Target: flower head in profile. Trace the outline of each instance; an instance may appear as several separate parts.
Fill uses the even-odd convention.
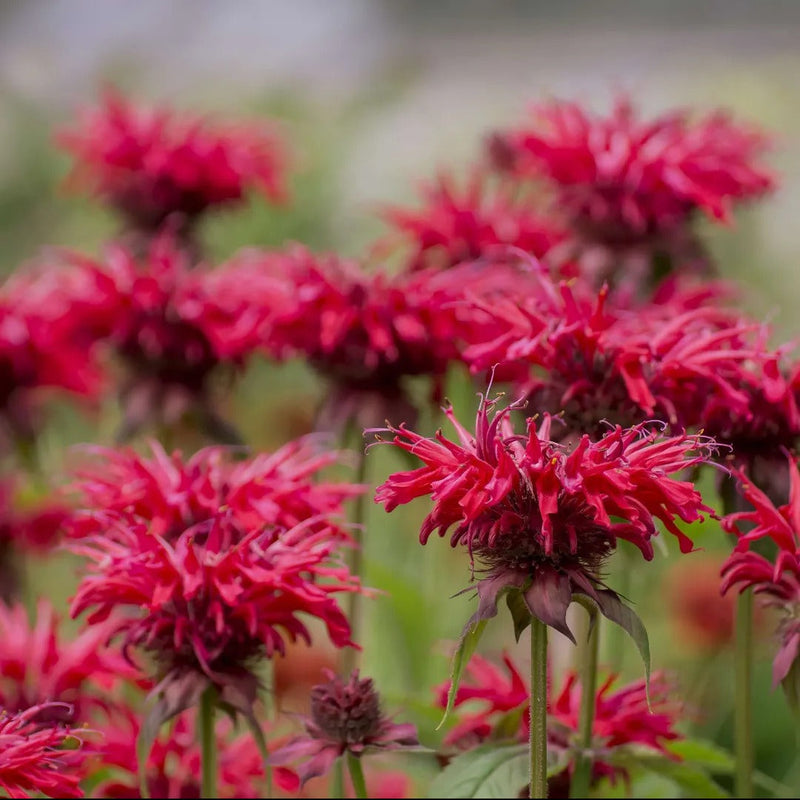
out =
[[[10,606],[0,605],[0,706],[7,711],[20,711],[34,705],[49,706],[57,711],[59,721],[86,723],[92,710],[105,707],[110,693],[123,679],[135,677],[136,673],[118,652],[107,647],[106,642],[113,628],[113,623],[103,623],[67,639],[59,629],[59,620],[50,602],[41,598],[37,605],[35,621],[31,622],[25,609],[20,603]],[[64,716],[64,709],[68,709],[68,716]]]
[[[224,441],[238,441],[238,435],[214,411],[210,396],[211,377],[225,368],[237,371],[260,344],[258,329],[269,306],[264,291],[253,291],[247,304],[235,281],[226,280],[228,272],[224,265],[218,274],[195,264],[167,232],[151,242],[143,257],[120,245],[111,245],[102,259],[97,261],[74,254],[65,256],[70,266],[83,272],[87,281],[96,285],[103,300],[94,311],[92,324],[126,370],[120,395],[125,417],[118,438],[125,440],[149,423],[172,424],[188,413],[195,414],[210,437]]]
[[[278,358],[300,355],[333,384],[317,426],[323,430],[337,428],[349,420],[356,420],[362,428],[386,419],[408,419],[416,416],[405,386],[406,379],[420,375],[431,379],[437,391],[449,363],[457,359],[458,314],[451,280],[442,279],[437,270],[392,275],[385,271],[366,272],[356,263],[333,256],[315,256],[301,247],[266,256],[263,269],[285,276],[288,289],[284,304],[271,319],[266,345],[271,355]]]
[[[716,219],[728,222],[733,203],[758,197],[774,188],[774,178],[759,160],[769,144],[764,133],[734,121],[721,110],[695,120],[686,111],[674,111],[647,121],[639,118],[629,98],[620,98],[608,116],[594,115],[573,102],[554,100],[533,108],[534,123],[502,135],[509,156],[502,165],[520,174],[546,179],[555,190],[557,206],[568,215],[574,226],[606,241],[629,240],[681,227],[696,210]]]
[[[721,421],[739,419],[745,428],[755,415],[749,401],[772,373],[776,356],[765,345],[767,328],[718,305],[698,305],[692,291],[642,305],[619,304],[619,296],[605,288],[597,292],[583,279],[557,282],[540,270],[535,272],[536,286],[524,296],[502,296],[480,302],[481,313],[492,321],[483,324],[481,341],[474,336],[462,355],[475,373],[497,366],[515,380],[518,389],[536,410],[562,416],[565,434],[601,436],[609,421],[627,427],[649,417],[685,429],[704,429],[713,435],[723,427],[709,424],[715,414]]]
[[[371,679],[360,677],[356,669],[347,681],[337,677],[330,670],[326,670],[328,681],[314,687],[311,692],[311,716],[304,721],[306,735],[293,740],[271,754],[269,761],[274,765],[286,765],[298,760],[304,760],[297,770],[301,785],[311,778],[325,774],[339,757],[349,753],[358,758],[371,752],[394,750],[419,744],[414,726],[410,724],[396,724],[384,715],[380,706],[380,699]]]
[[[535,208],[535,198],[520,196],[519,187],[503,182],[493,185],[488,175],[475,170],[466,185],[460,188],[452,175],[442,174],[436,181],[422,186],[423,206],[417,210],[391,206],[383,216],[410,249],[408,269],[414,271],[431,267],[442,269],[483,257],[501,256],[505,248],[512,247],[542,258],[564,235]]]
[[[672,685],[662,673],[652,675],[649,685],[649,704],[645,680],[619,686],[617,676],[608,676],[597,689],[592,734],[593,766],[592,783],[608,777],[613,783],[620,778],[627,779],[627,772],[616,757],[627,746],[643,747],[668,758],[675,758],[668,749],[669,743],[680,738],[676,729],[681,707],[672,697]],[[476,710],[460,715],[460,720],[449,732],[445,741],[459,750],[471,749],[499,734],[525,743],[529,735],[529,708],[530,690],[528,680],[509,655],[504,653],[502,666],[477,655],[471,659],[455,697],[455,706],[480,707]],[[581,695],[581,687],[576,673],[568,672],[559,691],[552,685],[548,691],[548,751],[556,755],[564,770],[549,779],[548,797],[568,797],[570,780],[580,745],[578,736]],[[449,682],[437,688],[437,704],[444,709],[450,688]]]
[[[282,202],[286,196],[287,147],[272,123],[221,123],[168,108],[147,108],[138,106],[114,92],[107,92],[97,106],[86,109],[76,123],[60,132],[57,142],[76,159],[71,179],[74,185],[83,187],[122,213],[133,228],[154,232],[171,215],[178,215],[187,226],[208,209],[242,203],[249,192],[257,191],[273,202]]]
[[[389,511],[415,498],[430,495],[434,506],[421,525],[420,540],[424,545],[433,532],[443,536],[451,529],[451,546],[464,545],[481,576],[477,586],[479,607],[471,622],[495,616],[499,597],[506,591],[520,592],[528,613],[570,637],[565,614],[574,593],[588,596],[612,620],[619,615],[620,600],[600,579],[601,568],[620,538],[631,541],[649,561],[653,556],[652,537],[657,534],[656,521],[678,538],[682,552],[691,551],[692,543],[676,522],[694,522],[710,511],[692,483],[672,476],[710,458],[714,443],[695,435],[666,436],[640,425],[625,429],[617,426],[595,442],[586,434],[570,449],[551,440],[552,418],[528,418],[526,434],[515,433],[509,418],[513,405],[491,414],[497,401],[481,400],[474,435],[461,425],[450,408],[445,411],[458,436],[452,441],[439,432],[430,440],[404,427],[385,429],[394,436],[388,443],[407,451],[424,463],[416,470],[394,474],[378,488],[374,499]]]
[[[786,504],[778,506],[741,471],[733,470],[742,484],[742,495],[752,508],[730,514],[723,519],[723,527],[737,534],[737,542],[731,555],[722,567],[722,593],[736,588],[739,592],[750,589],[761,598],[763,605],[777,608],[781,615],[778,627],[779,648],[773,662],[773,687],[783,682],[790,698],[800,699],[798,677],[800,645],[800,475],[796,459],[789,457],[790,497]],[[752,544],[763,539],[770,540],[777,548],[776,556],[770,559],[752,549]]]
[[[85,764],[88,752],[82,745],[81,737],[68,727],[55,720],[60,712],[70,713],[68,705],[57,703],[52,703],[32,707],[13,714],[0,709],[0,788],[12,798],[25,798],[41,794],[55,798],[73,798],[84,797],[80,784],[85,774]]]
[[[177,718],[171,728],[156,739],[145,766],[145,779],[149,797],[200,797],[201,752],[195,714],[190,711]],[[96,728],[102,735],[102,759],[97,762],[95,771],[103,777],[94,790],[94,796],[108,798],[133,798],[141,796],[136,744],[140,729],[138,715],[130,708],[122,706],[110,713],[105,724]],[[252,737],[234,733],[228,720],[220,720],[216,727],[218,762],[218,790],[222,798],[260,797],[265,793],[266,779],[263,759]],[[279,788],[290,792],[296,788],[296,777],[285,770],[275,770],[272,777]]]

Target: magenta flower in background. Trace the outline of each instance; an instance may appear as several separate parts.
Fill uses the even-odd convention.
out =
[[[383,715],[378,694],[369,678],[361,679],[356,669],[346,682],[326,669],[327,682],[314,687],[311,692],[311,715],[303,721],[307,734],[292,740],[271,754],[268,763],[281,766],[302,760],[302,764],[296,769],[301,786],[309,779],[327,773],[337,758],[349,753],[357,759],[368,753],[393,750],[419,745],[415,727],[410,724],[396,724]]]
[[[98,336],[106,340],[126,370],[120,394],[125,417],[118,437],[125,440],[149,424],[172,425],[189,413],[196,415],[203,430],[216,440],[238,442],[238,433],[216,413],[210,398],[212,377],[224,369],[230,372],[240,369],[261,342],[260,326],[269,311],[270,301],[263,281],[254,288],[246,305],[241,287],[227,277],[225,266],[217,273],[195,265],[188,255],[178,247],[173,236],[166,233],[153,241],[144,257],[137,258],[126,248],[112,244],[101,262],[73,254],[66,256],[73,267],[84,272],[87,282],[97,286],[103,301],[89,319]]]
[[[149,797],[200,797],[201,753],[195,715],[188,712],[178,718],[169,731],[156,739],[145,768]],[[136,744],[140,728],[138,714],[123,705],[109,715],[106,723],[97,728],[102,735],[102,760],[97,763],[94,771],[103,778],[92,792],[92,796],[106,798],[140,798]],[[233,733],[230,722],[220,721],[217,726],[218,780],[219,796],[225,798],[262,797],[266,791],[266,778],[262,755],[251,736]],[[293,791],[297,786],[296,777],[287,770],[276,769],[273,773],[275,784],[284,791]]]
[[[695,120],[685,111],[673,111],[650,120],[639,119],[629,98],[619,98],[609,116],[594,115],[575,103],[556,100],[533,107],[534,124],[500,134],[507,156],[498,164],[520,175],[548,180],[555,193],[557,207],[567,214],[573,226],[589,232],[590,237],[608,241],[626,241],[658,232],[671,231],[684,224],[691,213],[700,210],[716,220],[729,221],[733,203],[760,197],[775,187],[775,179],[759,160],[770,142],[763,132],[734,121],[722,110]]]
[[[81,734],[53,720],[61,713],[71,714],[67,704],[52,703],[32,707],[13,714],[0,710],[0,787],[12,798],[25,798],[41,794],[55,798],[71,798],[84,797],[80,784],[86,772],[85,762],[89,751],[82,744]]]
[[[750,587],[760,598],[765,606],[777,608],[781,614],[777,633],[781,643],[773,663],[773,687],[783,682],[788,694],[796,703],[800,699],[797,668],[800,651],[800,476],[796,459],[789,456],[790,495],[787,504],[777,505],[742,472],[734,469],[734,474],[740,480],[744,499],[751,505],[751,509],[730,514],[723,519],[723,527],[738,536],[733,552],[722,567],[722,593],[735,588],[741,593]],[[768,558],[752,549],[753,544],[764,539],[770,540],[778,548],[774,557]]]
[[[488,174],[474,169],[466,185],[460,187],[452,175],[442,174],[434,182],[423,184],[421,190],[423,205],[417,209],[394,206],[386,209],[382,215],[394,231],[382,247],[397,239],[411,248],[406,269],[413,271],[434,267],[442,269],[484,257],[501,257],[505,248],[514,247],[542,259],[565,235],[537,209],[537,199],[534,194],[521,191],[519,186],[503,181],[493,184]]]
[[[85,109],[75,123],[58,133],[57,142],[76,159],[69,182],[90,192],[119,211],[133,228],[152,235],[171,215],[178,217],[178,224],[190,228],[198,217],[209,209],[240,204],[251,191],[258,192],[274,203],[286,201],[287,145],[271,121],[220,123],[195,115],[166,108],[147,108],[138,106],[114,92],[108,91],[98,106]]]
[[[655,673],[649,681],[649,705],[645,681],[641,680],[622,686],[618,686],[618,676],[610,675],[596,691],[592,738],[593,760],[592,784],[606,777],[613,783],[620,778],[627,781],[628,773],[615,758],[627,746],[643,747],[672,759],[677,759],[668,749],[669,742],[682,738],[675,728],[681,714],[681,706],[673,697],[675,689],[663,673]],[[527,678],[508,654],[503,654],[503,667],[476,654],[472,657],[456,693],[455,706],[476,709],[459,715],[459,721],[448,733],[445,742],[460,750],[468,750],[502,734],[523,743],[528,740],[530,690]],[[568,797],[570,780],[579,746],[579,723],[581,688],[577,674],[568,671],[560,689],[548,686],[548,750],[558,762],[565,751],[570,755],[563,760],[564,770],[550,778],[548,797]],[[448,682],[437,688],[437,706],[446,707],[450,686]],[[516,728],[510,729],[507,722],[517,714]]]
[[[694,522],[710,511],[691,482],[670,477],[712,457],[714,442],[699,436],[681,435],[669,437],[648,429],[644,424],[625,429],[618,426],[596,441],[584,434],[570,450],[549,438],[553,420],[545,415],[537,429],[535,418],[528,418],[526,434],[515,434],[509,418],[513,405],[489,415],[498,401],[481,400],[473,435],[456,420],[451,409],[444,411],[458,434],[454,441],[439,432],[430,440],[402,426],[385,429],[394,436],[388,443],[407,451],[423,462],[422,468],[392,475],[376,491],[375,500],[389,511],[418,497],[430,495],[434,506],[421,525],[420,540],[424,545],[433,532],[443,536],[452,527],[451,546],[466,545],[473,567],[481,576],[477,585],[479,607],[469,624],[495,616],[500,595],[508,591],[520,592],[527,612],[572,638],[565,615],[574,593],[589,596],[606,616],[618,617],[620,598],[603,584],[599,572],[621,537],[637,546],[646,560],[653,557],[652,537],[657,534],[656,519],[679,540],[682,553],[692,550],[692,542],[675,521]]]
[[[41,599],[37,602],[35,619],[31,622],[25,608],[20,603],[10,607],[0,604],[0,707],[10,712],[17,712],[34,705],[52,704],[60,722],[68,721],[77,725],[87,723],[93,710],[106,708],[112,691],[124,680],[135,678],[137,674],[118,651],[106,646],[106,641],[115,629],[113,621],[99,624],[68,639],[59,629],[60,622],[49,600]],[[66,707],[69,715],[63,715]]]
[[[464,286],[456,290],[451,278],[443,278],[436,270],[392,276],[387,271],[365,272],[358,264],[331,256],[316,256],[298,247],[282,253],[265,254],[263,268],[272,274],[285,276],[287,284],[286,300],[271,321],[265,346],[272,357],[303,357],[330,381],[331,387],[317,422],[320,430],[337,429],[351,420],[358,429],[379,423],[388,418],[395,420],[413,419],[417,414],[407,394],[406,380],[418,376],[432,379],[434,396],[438,391],[449,363],[458,358],[459,314],[457,299],[463,296]]]

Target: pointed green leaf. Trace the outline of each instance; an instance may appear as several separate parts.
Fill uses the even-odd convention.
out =
[[[518,643],[521,635],[524,631],[531,623],[531,613],[526,603],[522,592],[518,589],[513,589],[506,594],[506,602],[512,617],[514,628],[515,639]]]
[[[650,702],[649,693],[649,684],[651,668],[651,660],[649,640],[644,624],[632,608],[625,604],[616,593],[610,590],[598,590],[595,603],[602,614],[611,621],[620,626],[633,640],[641,656],[645,670],[646,687],[648,706]],[[587,595],[582,595],[592,601]]]
[[[704,768],[712,772],[727,774],[733,774],[735,767],[734,756],[728,751],[716,744],[705,740],[695,739],[684,739],[667,744],[667,750],[685,761]]]
[[[474,652],[486,627],[487,620],[481,620],[467,628],[460,640],[457,649],[453,657],[451,673],[451,683],[447,699],[447,704],[443,716],[436,729],[440,729],[447,719],[452,710],[463,670]]]
[[[434,779],[429,788],[428,798],[504,798],[517,796],[529,782],[528,745],[516,744],[511,746],[483,745],[458,756]]]

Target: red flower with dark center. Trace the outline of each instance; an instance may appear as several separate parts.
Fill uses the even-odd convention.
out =
[[[751,504],[752,509],[730,514],[723,519],[723,527],[738,536],[734,551],[722,567],[722,594],[735,587],[740,592],[752,587],[754,593],[761,596],[764,605],[779,608],[781,615],[778,631],[781,643],[773,663],[773,686],[787,679],[797,665],[800,654],[800,476],[797,459],[789,457],[790,494],[788,504],[777,506],[740,471],[734,469],[733,473],[741,481],[743,498]],[[753,543],[766,537],[778,547],[773,561],[749,549]]]
[[[100,392],[102,382],[96,359],[96,347],[92,338],[86,336],[85,313],[91,302],[88,297],[89,287],[76,280],[74,274],[53,268],[20,270],[0,287],[0,425],[2,438],[32,438],[35,433],[35,405],[38,392],[44,389],[60,389],[93,401]]]
[[[361,428],[384,419],[411,419],[415,413],[404,387],[407,377],[428,376],[437,388],[450,362],[458,358],[458,296],[463,297],[463,286],[456,290],[452,281],[432,271],[392,276],[385,272],[366,273],[357,264],[332,256],[316,257],[300,247],[287,252],[265,255],[264,268],[272,274],[285,274],[287,281],[286,301],[271,320],[266,345],[274,357],[302,356],[332,382],[333,388],[326,401],[318,427],[327,430],[354,418]]]
[[[162,735],[155,742],[145,767],[148,796],[168,798],[200,798],[201,753],[194,715],[188,712],[177,719],[167,735]],[[102,758],[96,769],[104,778],[94,789],[93,796],[107,798],[139,798],[140,792],[136,746],[140,725],[136,713],[124,707],[110,717],[108,723],[100,728],[103,735]],[[231,734],[230,725],[221,720],[217,725],[218,789],[222,798],[246,798],[264,796],[266,780],[262,757],[256,744],[250,736]],[[294,791],[298,785],[295,776],[287,770],[278,769],[272,774],[277,786],[286,791]]]
[[[775,187],[774,177],[757,161],[768,146],[768,138],[760,131],[734,122],[722,110],[695,121],[685,111],[673,111],[649,121],[639,120],[629,99],[621,98],[608,117],[591,115],[577,104],[555,100],[532,109],[538,124],[501,134],[507,156],[501,165],[519,174],[546,179],[556,192],[556,206],[570,218],[571,224],[590,238],[608,242],[625,242],[682,227],[693,212],[703,211],[716,220],[729,221],[732,203],[761,196]]]
[[[85,773],[86,750],[82,747],[74,748],[74,743],[81,744],[81,739],[69,728],[55,722],[44,721],[55,717],[59,711],[68,710],[68,705],[53,703],[33,707],[14,714],[0,710],[0,787],[12,798],[28,798],[33,793],[55,798],[75,798],[84,796],[79,784]]]
[[[145,257],[138,259],[128,250],[118,245],[110,246],[103,261],[98,262],[76,255],[66,256],[72,266],[84,272],[87,280],[102,289],[103,304],[95,313],[93,323],[108,341],[126,369],[127,375],[121,392],[125,416],[120,438],[129,437],[149,421],[174,422],[190,410],[198,413],[205,428],[214,438],[237,439],[235,432],[212,409],[209,396],[209,379],[223,368],[238,370],[261,343],[260,326],[268,313],[269,301],[265,296],[266,289],[252,292],[250,304],[246,306],[238,283],[227,278],[227,268],[223,266],[218,273],[193,265],[187,254],[178,248],[173,237],[165,234],[152,242]]]
[[[284,639],[311,641],[311,634],[303,616],[321,621],[336,647],[352,646],[349,625],[333,594],[360,590],[346,568],[331,562],[341,540],[336,529],[326,529],[313,519],[286,531],[262,524],[243,531],[232,510],[221,510],[215,517],[165,538],[152,532],[147,521],[131,516],[101,511],[102,531],[73,544],[72,549],[92,562],[71,604],[73,617],[92,607],[89,625],[115,620],[110,633],[123,638],[123,651],[130,659],[132,649],[141,648],[154,662],[156,676],[161,682],[153,692],[159,701],[155,713],[160,724],[196,702],[208,686],[217,688],[221,701],[250,716],[259,681],[251,669],[256,660],[284,651]],[[118,609],[128,609],[126,614],[112,617]]]
[[[515,434],[508,417],[514,405],[489,415],[496,402],[481,400],[474,436],[456,421],[451,409],[444,411],[458,433],[457,441],[448,440],[440,431],[430,440],[404,427],[385,429],[395,436],[390,443],[414,455],[425,464],[420,469],[394,474],[376,491],[375,500],[389,511],[418,497],[430,495],[435,505],[423,522],[419,539],[424,545],[434,531],[443,536],[452,526],[451,545],[464,544],[486,572],[476,587],[481,602],[470,623],[496,615],[499,596],[505,591],[519,590],[530,613],[571,638],[565,615],[574,593],[585,594],[612,620],[618,612],[619,597],[600,583],[599,571],[620,537],[634,543],[648,560],[653,557],[652,536],[656,535],[656,519],[678,538],[683,553],[692,550],[692,541],[676,526],[676,519],[691,523],[710,511],[691,482],[670,477],[710,458],[714,443],[697,435],[663,436],[640,425],[625,430],[618,426],[594,443],[586,434],[569,450],[550,440],[551,419],[546,415],[537,431],[535,418],[528,419],[526,435]]]
[[[518,248],[541,259],[564,235],[535,210],[535,197],[520,196],[520,187],[508,183],[490,184],[488,175],[475,170],[464,188],[459,188],[451,175],[441,175],[435,182],[422,187],[423,206],[418,210],[390,206],[384,213],[385,218],[412,249],[407,268],[413,271],[433,267],[441,269],[483,257],[501,255],[506,247]]]
[[[269,762],[274,765],[286,765],[298,759],[307,759],[297,770],[301,785],[311,778],[325,774],[339,757],[348,753],[358,758],[370,752],[392,750],[419,745],[414,725],[408,724],[396,724],[382,714],[380,700],[371,679],[360,679],[356,669],[347,682],[337,677],[330,670],[326,670],[327,682],[314,687],[311,692],[311,717],[304,720],[306,735],[293,740],[270,755]]]
[[[59,621],[50,602],[42,599],[38,602],[35,623],[31,623],[24,607],[18,604],[12,607],[0,604],[0,705],[8,711],[18,712],[34,705],[53,703],[60,722],[68,719],[76,724],[88,722],[92,709],[105,707],[109,693],[122,679],[135,677],[135,673],[119,653],[104,646],[115,625],[110,622],[98,625],[67,640],[59,633]],[[62,704],[68,704],[71,716],[64,718]]]
[[[712,411],[750,423],[753,413],[748,400],[772,373],[776,355],[765,348],[766,327],[743,319],[728,310],[714,306],[697,306],[694,293],[636,307],[622,307],[612,304],[606,287],[597,294],[582,280],[556,283],[540,270],[534,270],[538,288],[523,298],[501,297],[479,303],[479,313],[494,320],[483,324],[483,338],[465,348],[464,358],[476,372],[498,365],[504,375],[516,378],[519,391],[526,393],[532,406],[539,411],[563,415],[566,435],[602,435],[608,421],[630,427],[648,416],[684,428],[708,428]]]
[[[248,192],[256,190],[275,203],[286,200],[287,148],[271,122],[218,124],[192,114],[182,114],[168,108],[155,109],[139,108],[115,93],[107,92],[98,107],[86,109],[75,125],[60,132],[57,141],[77,159],[70,180],[75,185],[84,187],[121,212],[134,227],[153,232],[172,214],[178,214],[188,225],[209,208],[242,204]]]
[[[613,751],[631,745],[648,748],[669,758],[675,758],[666,747],[667,743],[681,738],[675,729],[680,710],[679,705],[670,698],[672,686],[663,674],[654,674],[649,683],[650,701],[648,705],[645,681],[638,681],[616,689],[617,676],[609,676],[597,689],[593,727],[593,783],[607,776],[612,782],[621,777],[627,780],[627,771],[613,762]],[[482,704],[482,709],[463,716],[447,735],[446,742],[460,749],[470,749],[487,740],[500,729],[520,742],[527,742],[529,733],[529,707],[530,691],[528,682],[508,654],[503,655],[505,669],[477,655],[472,657],[455,697],[455,706]],[[564,772],[551,778],[548,797],[567,797],[578,744],[581,687],[576,674],[570,672],[557,694],[550,686],[548,693],[548,751],[553,752],[567,750],[573,752]],[[437,704],[444,709],[450,688],[449,682],[437,688]],[[515,728],[508,726],[516,718]]]
[[[330,518],[344,515],[343,502],[364,492],[365,487],[344,483],[318,482],[319,472],[342,460],[342,452],[323,450],[320,436],[308,435],[285,445],[273,453],[263,453],[243,461],[233,461],[230,451],[221,447],[206,447],[184,461],[178,451],[169,456],[158,442],[151,441],[152,458],[146,458],[133,451],[95,447],[88,450],[100,460],[82,470],[77,486],[89,508],[117,513],[130,513],[148,523],[150,533],[172,541],[194,525],[220,517],[230,517],[243,531],[266,528],[285,529],[319,518],[318,528],[334,532],[342,539],[348,538],[344,530],[333,525]],[[102,532],[103,523],[91,516],[76,515],[71,525],[73,536]]]

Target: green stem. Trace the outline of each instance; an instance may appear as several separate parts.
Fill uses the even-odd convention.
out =
[[[735,783],[736,796],[742,798],[754,797],[753,779],[754,757],[752,734],[752,684],[753,662],[753,625],[752,614],[753,602],[752,591],[748,589],[738,596],[736,608],[735,657],[735,711],[734,715],[735,735],[734,743],[736,760]]]
[[[333,777],[331,789],[331,798],[344,798],[344,759],[340,757],[336,759],[333,768]]]
[[[531,623],[531,684],[530,707],[530,798],[547,798],[547,627],[543,622],[534,616]]]
[[[351,554],[351,573],[363,581],[364,577],[363,538],[363,528],[366,521],[366,501],[369,493],[365,492],[354,499],[353,514],[354,531],[353,535],[354,543],[354,548]],[[348,606],[348,617],[351,628],[351,639],[357,643],[361,637],[363,624],[362,617],[363,610],[362,603],[362,596],[360,592],[350,592]],[[356,468],[355,483],[360,484],[366,484],[368,476],[363,442],[359,439],[360,446]],[[344,650],[343,657],[343,673],[347,679],[358,664],[359,651],[351,647]]]
[[[346,757],[350,774],[352,780],[356,798],[359,800],[364,800],[368,797],[367,793],[365,780],[363,770],[360,759],[348,752]]]
[[[589,629],[579,668],[581,683],[581,703],[580,707],[578,752],[575,767],[570,786],[570,798],[584,798],[588,796],[593,766],[593,759],[591,754],[597,680],[599,615],[595,607],[586,607],[589,618]]]
[[[205,798],[217,798],[217,750],[215,734],[215,720],[214,716],[216,701],[216,690],[212,687],[208,687],[202,694],[200,700],[199,721],[198,719],[201,750],[201,796]]]

